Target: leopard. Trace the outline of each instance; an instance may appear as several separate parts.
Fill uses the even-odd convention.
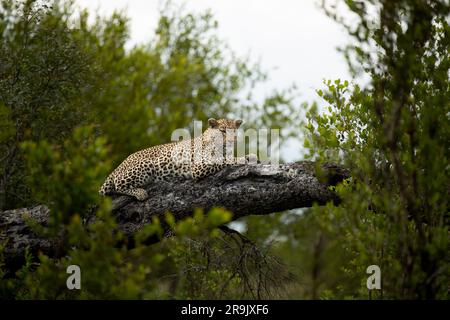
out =
[[[243,121],[239,119],[219,119],[209,118],[208,123],[208,128],[200,135],[196,137],[154,146],[138,151],[128,156],[106,179],[99,191],[101,196],[116,195],[124,195],[133,197],[139,201],[143,201],[150,197],[144,188],[152,182],[165,181],[179,177],[196,181],[219,172],[227,166],[257,162],[257,156],[253,154],[239,157],[234,156],[233,147],[236,141],[237,132]]]

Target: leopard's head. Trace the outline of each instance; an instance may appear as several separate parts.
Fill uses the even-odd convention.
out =
[[[208,121],[209,128],[207,129],[213,131],[212,133],[217,134],[221,133],[224,143],[235,143],[237,136],[236,130],[239,128],[242,123],[242,119],[218,119],[210,118]]]

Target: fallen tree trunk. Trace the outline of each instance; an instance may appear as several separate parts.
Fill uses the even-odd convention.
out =
[[[151,184],[146,188],[150,197],[142,202],[126,196],[118,196],[113,199],[113,211],[120,229],[130,240],[136,232],[151,221],[153,216],[163,217],[166,212],[170,211],[178,221],[192,214],[194,208],[203,208],[207,210],[215,206],[223,207],[233,212],[233,220],[249,215],[264,215],[296,208],[310,207],[315,203],[321,205],[331,201],[339,203],[339,198],[329,187],[348,177],[348,171],[336,165],[327,164],[322,167],[323,177],[318,179],[313,162],[300,162],[276,166],[259,164],[232,166],[197,182],[179,179]],[[0,242],[6,242],[3,254],[7,268],[12,269],[21,265],[27,246],[32,254],[41,252],[51,257],[61,256],[61,238],[50,239],[41,237],[33,232],[24,220],[28,217],[45,226],[49,221],[49,209],[42,205],[31,208],[11,210],[0,213]],[[87,218],[88,224],[96,214],[92,213]]]

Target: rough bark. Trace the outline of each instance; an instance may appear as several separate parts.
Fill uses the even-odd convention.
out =
[[[113,198],[113,211],[118,223],[118,227],[131,239],[134,233],[150,222],[153,216],[162,216],[169,210],[177,220],[191,215],[194,208],[203,208],[207,210],[215,206],[225,207],[233,213],[233,220],[249,215],[264,215],[296,208],[310,207],[315,203],[321,205],[331,201],[339,203],[339,197],[328,187],[338,183],[348,176],[348,171],[336,165],[327,164],[322,167],[322,174],[320,180],[317,176],[314,163],[308,162],[299,162],[277,166],[260,164],[232,166],[197,182],[187,180],[175,179],[171,181],[154,183],[146,188],[150,197],[147,201],[140,202],[126,196],[120,196]],[[12,268],[22,263],[26,247],[35,255],[39,251],[53,257],[61,254],[61,238],[50,239],[44,238],[34,233],[25,221],[27,217],[32,218],[42,225],[47,225],[49,220],[49,210],[45,205],[35,207],[5,211],[0,214],[0,243],[6,241],[4,252],[6,265]],[[87,215],[87,224],[95,218],[93,213]]]

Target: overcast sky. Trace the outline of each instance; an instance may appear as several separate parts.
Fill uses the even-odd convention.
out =
[[[184,3],[187,9],[196,12],[200,12],[211,9],[219,24],[219,35],[237,52],[244,55],[249,53],[256,60],[260,59],[263,67],[269,71],[270,76],[269,87],[281,88],[289,86],[293,82],[297,83],[304,98],[309,99],[315,98],[314,90],[320,87],[324,78],[329,79],[349,77],[343,57],[336,51],[336,47],[346,44],[348,39],[342,28],[325,15],[314,0],[192,0],[188,1],[174,0],[175,5]],[[159,0],[76,0],[81,7],[87,8],[93,12],[98,8],[101,14],[110,14],[114,9],[125,10],[131,19],[131,45],[148,41],[157,23]]]
[[[345,62],[341,54],[336,51],[336,47],[345,45],[349,40],[343,29],[325,15],[314,0],[172,0],[177,5],[184,3],[188,11],[201,12],[210,8],[219,25],[219,36],[226,41],[235,52],[244,55],[249,54],[255,61],[260,60],[263,68],[269,72],[269,81],[255,93],[262,98],[265,91],[274,88],[280,89],[288,87],[291,83],[296,83],[301,94],[300,101],[318,100],[314,90],[321,87],[323,79],[350,79]],[[131,39],[129,46],[139,43],[147,42],[155,29],[158,17],[159,0],[76,0],[77,4],[94,12],[99,9],[100,14],[110,14],[114,10],[125,10],[131,21]],[[297,156],[296,152],[287,157],[293,159]]]

